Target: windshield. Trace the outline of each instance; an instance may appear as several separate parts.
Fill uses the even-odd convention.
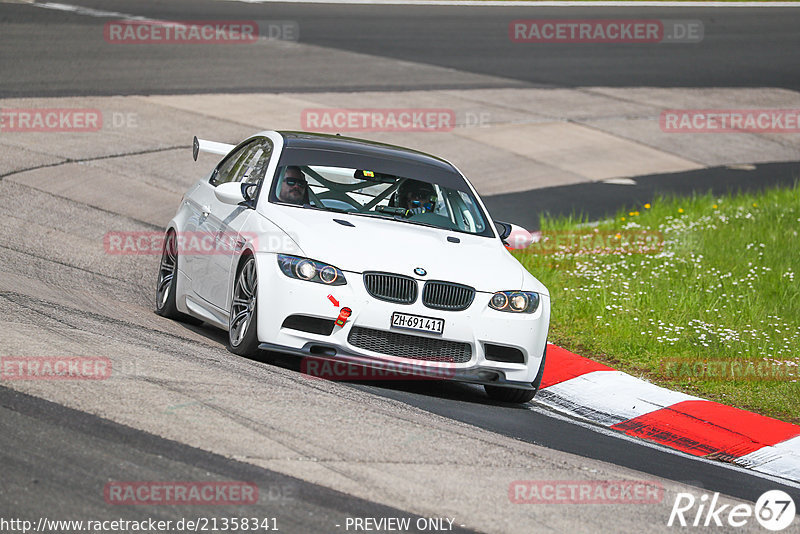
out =
[[[345,212],[357,215],[391,219],[399,222],[423,225],[484,236],[493,236],[481,209],[471,192],[453,189],[431,182],[365,169],[312,165],[290,165],[279,167],[270,196],[270,201],[336,212]]]

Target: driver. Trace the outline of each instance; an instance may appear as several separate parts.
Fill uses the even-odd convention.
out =
[[[285,171],[283,179],[278,190],[277,197],[279,201],[300,205],[308,203],[308,184],[300,167],[296,166],[288,166]]]
[[[406,179],[398,189],[398,202],[399,206],[407,209],[415,214],[419,214],[433,211],[436,205],[437,196],[434,188],[432,184],[412,179]]]

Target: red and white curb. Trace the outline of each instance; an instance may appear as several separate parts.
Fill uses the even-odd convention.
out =
[[[800,426],[663,388],[575,354],[554,345],[548,345],[546,363],[540,390],[535,401],[553,410],[609,428],[631,436],[648,440],[696,456],[726,461],[765,474],[800,482]]]

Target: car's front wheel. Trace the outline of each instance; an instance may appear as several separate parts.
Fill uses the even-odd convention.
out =
[[[537,393],[539,389],[544,371],[546,355],[546,344],[545,347],[539,369],[532,385],[533,389],[529,390],[509,387],[505,387],[485,385],[484,388],[487,394],[491,399],[503,402],[514,403],[526,403],[533,399]]]
[[[257,335],[257,295],[258,279],[255,258],[250,254],[244,261],[238,273],[231,303],[229,325],[229,347],[232,352],[239,355],[252,355],[257,352],[259,343]]]

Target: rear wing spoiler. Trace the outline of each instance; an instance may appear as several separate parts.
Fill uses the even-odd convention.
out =
[[[192,152],[194,161],[196,161],[200,151],[226,156],[235,146],[235,145],[199,139],[195,136],[193,140]]]

